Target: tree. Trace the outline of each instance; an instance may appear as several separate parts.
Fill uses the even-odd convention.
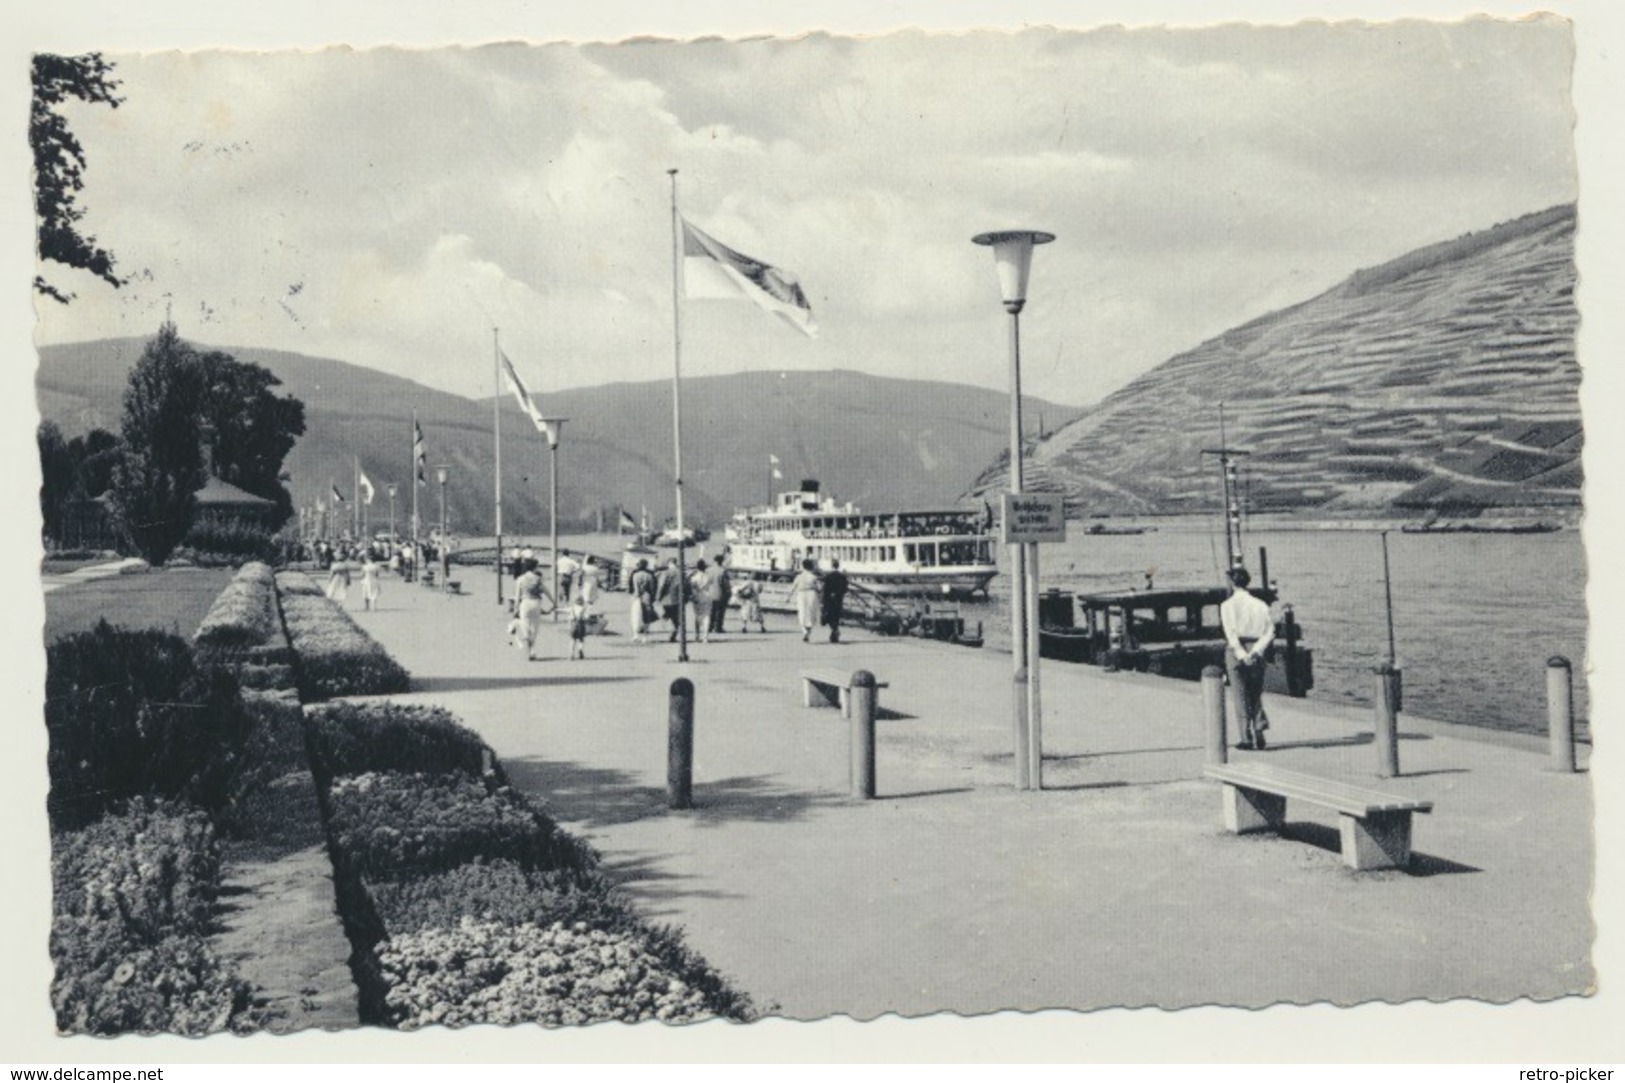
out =
[[[189,530],[195,513],[195,494],[205,481],[204,458],[197,425],[204,397],[202,374],[194,349],[180,339],[174,323],[165,323],[155,338],[147,343],[132,373],[124,398],[122,425],[124,452],[114,467],[110,492],[114,520],[140,554],[152,564],[161,565]]]
[[[280,527],[293,513],[292,499],[281,480],[283,461],[305,429],[304,406],[300,399],[276,396],[272,390],[282,382],[269,370],[218,351],[199,355],[204,393],[198,428],[211,473],[251,494],[276,501],[278,510],[274,521],[269,524],[273,530]]]
[[[76,471],[69,444],[63,437],[59,427],[52,421],[43,421],[37,429],[37,442],[41,467],[40,505],[45,537],[61,538],[64,506],[72,494]]]
[[[115,256],[98,245],[95,237],[81,235],[78,225],[84,214],[76,199],[82,189],[86,160],[82,147],[58,109],[70,98],[116,108],[123,99],[115,95],[120,82],[111,77],[113,66],[98,53],[67,57],[42,53],[33,56],[32,71],[33,90],[29,136],[34,155],[38,253],[40,258],[90,272],[116,288],[125,282],[114,272]],[[65,304],[75,296],[50,284],[42,275],[35,276],[35,291]]]

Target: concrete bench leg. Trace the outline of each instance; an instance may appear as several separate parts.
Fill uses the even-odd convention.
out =
[[[1359,871],[1407,866],[1410,858],[1412,814],[1408,811],[1374,812],[1364,819],[1345,814],[1340,814],[1341,853],[1346,867]]]
[[[1284,823],[1286,801],[1284,796],[1245,788],[1226,783],[1222,787],[1225,828],[1235,834],[1265,831],[1279,831]]]
[[[837,687],[804,678],[804,707],[840,706],[845,710],[845,692]]]

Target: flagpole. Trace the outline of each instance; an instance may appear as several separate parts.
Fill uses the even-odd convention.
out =
[[[419,428],[417,411],[414,406],[412,412],[411,455],[409,472],[412,488],[411,547],[409,567],[409,581],[415,581],[419,570],[417,566],[419,547],[419,495],[420,481],[418,467],[417,440]]]
[[[503,603],[502,537],[503,533],[502,512],[500,419],[501,386],[499,330],[493,326],[493,358],[495,381],[493,409],[493,426],[495,446],[494,463],[495,510],[494,515],[496,555],[495,562],[497,604]]]
[[[688,590],[684,540],[684,523],[681,439],[680,378],[681,370],[681,281],[682,239],[677,197],[677,168],[671,168],[667,170],[670,179],[673,244],[673,307],[674,353],[673,390],[674,493],[678,562],[677,598],[678,602],[679,662],[688,662],[686,601]]]
[[[359,455],[353,457],[354,472],[353,477],[352,510],[352,523],[351,530],[353,539],[359,544],[360,538],[360,506],[359,483],[360,476]]]

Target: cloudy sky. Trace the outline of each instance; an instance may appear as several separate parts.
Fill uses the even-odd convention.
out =
[[[1087,404],[1173,354],[1254,316],[1312,296],[1363,266],[1575,197],[1570,26],[1557,18],[1195,29],[933,33],[407,50],[115,53],[125,104],[72,111],[89,156],[86,223],[135,279],[121,291],[56,270],[52,276],[80,294],[71,307],[40,303],[41,342],[152,333],[169,305],[187,338],[333,356],[469,395],[491,392],[491,327],[536,390],[669,376],[673,333],[668,168],[676,166],[684,214],[725,243],[797,274],[813,304],[822,333],[811,341],[748,305],[695,301],[684,306],[685,373],[833,367],[1004,386],[1005,329],[989,254],[968,241],[983,229],[1031,225],[1060,237],[1037,255],[1023,328],[1026,389],[1064,403]]]

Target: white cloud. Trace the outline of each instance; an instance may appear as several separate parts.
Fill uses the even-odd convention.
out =
[[[118,110],[77,109],[72,117],[91,157],[87,224],[141,280],[116,293],[89,281],[72,308],[41,310],[46,341],[150,332],[169,304],[186,332],[211,341],[325,353],[466,393],[488,393],[489,372],[446,362],[483,353],[494,324],[544,388],[660,376],[670,350],[669,168],[678,167],[683,211],[732,246],[798,273],[819,315],[821,339],[808,343],[748,306],[693,306],[685,368],[698,373],[753,368],[846,367],[1001,385],[1002,332],[988,257],[968,241],[979,230],[1023,223],[1060,235],[1037,262],[1026,335],[1056,359],[1034,366],[1029,389],[1064,401],[1087,402],[1203,337],[1328,286],[1364,264],[1574,197],[1567,25],[1553,21],[1275,27],[892,35],[609,45],[117,56],[128,102]]]

